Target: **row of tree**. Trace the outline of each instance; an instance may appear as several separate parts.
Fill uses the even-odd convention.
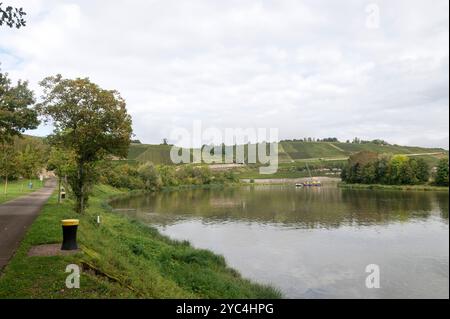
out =
[[[108,184],[117,188],[138,189],[144,189],[152,191],[158,190],[164,187],[170,187],[184,185],[198,185],[221,184],[233,183],[238,181],[237,177],[230,171],[226,172],[212,172],[207,166],[189,165],[178,166],[170,165],[160,165],[156,166],[151,163],[147,163],[139,165],[120,164],[116,165],[110,162],[105,162],[103,167],[100,171],[100,181],[105,184]]]
[[[26,159],[30,154],[36,153],[31,150],[18,154],[13,153],[14,145],[13,140],[15,136],[21,136],[25,130],[36,128],[40,122],[38,116],[42,117],[45,121],[51,121],[54,127],[54,131],[47,139],[49,144],[53,149],[51,156],[51,164],[60,167],[55,170],[60,179],[64,178],[68,183],[76,201],[76,211],[82,213],[86,207],[91,187],[97,181],[99,176],[96,172],[96,166],[101,162],[111,156],[126,157],[132,134],[131,118],[126,109],[126,103],[117,91],[103,89],[87,78],[65,79],[60,75],[45,78],[40,83],[43,93],[39,103],[35,104],[34,94],[28,87],[27,82],[20,81],[13,85],[7,74],[2,73],[0,69],[0,144],[3,155],[2,166],[2,175],[7,178],[12,175],[12,170],[20,168],[20,175],[32,175],[41,162],[41,158]],[[67,163],[71,161],[67,168],[57,163]],[[27,165],[31,162],[34,166]]]
[[[16,144],[0,144],[0,176],[4,182],[4,186],[3,193],[6,194],[8,190],[8,181],[17,179],[20,177],[30,180],[38,175],[46,164],[46,157],[41,144],[30,140],[24,147],[20,147]]]
[[[310,137],[304,137],[306,138],[294,139],[290,139],[282,140],[282,142],[323,142],[340,143],[339,139],[335,137],[318,138]],[[363,140],[357,137],[356,137],[352,140],[346,140],[346,142],[344,143],[350,144],[348,143],[357,144],[366,144],[370,143],[380,145],[390,145],[389,143],[384,140],[379,139],[371,140]]]
[[[387,156],[381,156],[374,152],[363,151],[350,156],[348,163],[341,172],[341,177],[344,182],[351,183],[376,184],[405,185],[423,184],[429,183],[432,176],[434,179],[434,183],[441,186],[448,186],[448,159],[442,159],[439,164],[433,177],[430,168],[425,159],[419,158],[411,158],[403,155]]]
[[[364,140],[357,137],[355,137],[352,141],[348,140],[347,139],[346,143],[359,144],[368,144],[385,145],[390,145],[387,141],[380,139],[368,140]]]
[[[338,138],[334,137],[320,138],[308,137],[304,137],[306,138],[294,139],[289,139],[283,140],[280,142],[339,142]]]

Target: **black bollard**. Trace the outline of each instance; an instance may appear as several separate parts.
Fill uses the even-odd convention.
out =
[[[78,248],[76,240],[77,230],[79,224],[79,220],[77,219],[65,219],[67,220],[62,220],[63,237],[63,241],[62,245],[61,250],[77,250]]]

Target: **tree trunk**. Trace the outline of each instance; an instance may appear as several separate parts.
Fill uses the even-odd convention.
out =
[[[7,194],[8,182],[8,177],[6,174],[5,179],[4,192],[5,196]]]
[[[84,164],[82,160],[78,164],[78,179],[77,184],[78,188],[77,195],[77,212],[81,214],[85,213],[84,212],[85,192],[84,194],[84,173],[83,166]]]
[[[68,184],[67,175],[65,175],[64,178],[63,183],[65,191],[65,199],[69,198],[68,197]]]
[[[58,177],[58,204],[62,203],[61,202],[61,177]]]

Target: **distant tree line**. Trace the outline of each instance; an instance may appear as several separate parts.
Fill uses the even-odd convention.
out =
[[[341,177],[344,182],[351,183],[374,184],[405,185],[425,184],[429,182],[431,177],[431,169],[425,160],[421,158],[411,158],[403,155],[387,156],[382,156],[373,152],[363,151],[350,156],[348,163],[341,172]],[[434,175],[434,184],[441,186],[448,186],[448,159],[442,159],[440,162]]]
[[[33,92],[29,89],[27,81],[20,81],[13,83],[9,78],[7,73],[2,73],[0,68],[0,177],[4,183],[3,193],[8,193],[8,181],[20,178],[32,179],[37,176],[43,167],[46,160],[46,153],[41,142],[37,140],[29,139],[25,141],[20,139],[24,130],[36,128],[39,124],[36,111],[30,107],[34,102]]]
[[[341,142],[335,137],[320,138],[310,137],[303,137],[305,138],[293,139],[287,139],[280,141],[283,142]]]
[[[304,137],[306,138],[292,139],[287,139],[280,141],[283,142],[324,142],[339,143],[341,142],[338,138],[334,137],[319,138],[311,137]],[[368,143],[380,145],[390,145],[387,141],[380,139],[368,140],[364,140],[357,137],[356,137],[352,140],[346,140],[345,143],[360,144],[368,144]]]
[[[368,140],[364,140],[357,137],[355,137],[350,143],[350,140],[347,140],[346,143],[359,144],[370,144],[368,143],[379,145],[390,145],[387,141],[380,139]]]
[[[139,165],[127,164],[117,164],[113,162],[104,162],[104,166],[99,171],[100,176],[99,179],[101,183],[107,184],[117,188],[124,188],[132,190],[143,189],[151,191],[155,191],[165,187],[170,187],[188,185],[199,185],[222,184],[237,182],[238,178],[230,171],[220,172],[212,172],[207,166],[189,165],[178,166],[168,165],[154,165],[150,162]]]
[[[97,169],[98,165],[114,156],[120,158],[126,157],[132,134],[131,118],[127,111],[125,101],[116,90],[105,90],[86,78],[66,79],[59,75],[48,77],[40,82],[43,93],[39,103],[35,104],[34,96],[26,81],[11,82],[7,74],[0,71],[0,174],[5,183],[4,192],[7,192],[8,179],[21,177],[29,179],[35,176],[46,166],[54,170],[61,184],[63,178],[75,200],[75,211],[82,214],[87,204],[92,186],[98,181],[99,175]],[[55,131],[46,139],[51,151],[41,152],[33,141],[27,147],[18,150],[16,144],[26,130],[36,128],[40,123],[38,115],[52,122]]]
[[[9,143],[0,143],[0,178],[4,184],[3,189],[4,194],[8,194],[8,182],[22,178],[25,180],[30,180],[38,176],[46,164],[48,148],[44,145],[42,141],[35,139],[23,139],[15,138],[13,142]]]

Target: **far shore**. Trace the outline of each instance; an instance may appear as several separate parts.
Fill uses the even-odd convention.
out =
[[[239,180],[243,183],[260,184],[289,184],[302,183],[307,181],[316,180],[317,180],[323,183],[332,184],[332,183],[336,184],[342,181],[341,180],[340,178],[331,177],[317,176],[318,177],[314,177],[292,178],[279,178],[257,179],[243,179]]]
[[[441,186],[427,185],[393,185],[371,184],[347,184],[342,182],[341,178],[318,176],[314,177],[300,178],[278,178],[256,179],[241,179],[240,182],[244,184],[261,185],[292,185],[298,183],[302,183],[308,181],[315,180],[319,181],[323,184],[334,185],[341,188],[350,189],[375,190],[388,190],[411,191],[433,191],[448,192],[450,188]]]
[[[375,190],[389,190],[412,191],[430,191],[449,192],[449,188],[444,186],[424,185],[395,185],[373,184],[347,184],[342,182],[337,184],[340,188],[351,189]]]

